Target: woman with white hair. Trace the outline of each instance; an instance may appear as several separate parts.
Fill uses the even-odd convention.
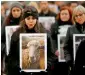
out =
[[[73,34],[85,34],[85,8],[83,6],[79,5],[75,8],[74,8],[73,12],[72,17],[74,24],[73,26],[69,27],[67,31],[65,43],[64,48],[65,58],[70,70],[71,75],[73,71],[73,63],[74,65],[73,56]]]

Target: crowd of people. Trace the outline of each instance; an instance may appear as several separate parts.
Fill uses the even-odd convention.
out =
[[[48,75],[55,75],[56,73],[60,75],[62,74],[69,75],[85,75],[85,60],[80,60],[85,57],[84,53],[85,48],[84,43],[85,45],[85,40],[82,41],[78,47],[78,51],[77,49],[75,64],[74,65],[73,52],[73,34],[85,34],[85,2],[83,1],[71,1],[73,2],[67,1],[41,1],[37,2],[23,1],[12,2],[2,1],[1,4],[1,71],[2,75],[6,74],[7,75],[29,75],[33,74],[34,75],[38,75],[41,73]],[[19,44],[20,46],[19,39],[20,41],[19,37],[20,33],[47,33],[47,67],[46,71],[48,72],[32,73],[30,73],[22,71],[21,72],[19,57],[20,53],[19,52]],[[58,47],[58,35],[61,34],[65,34],[66,36],[66,37],[63,49],[64,49],[64,54],[66,62],[59,62],[58,59],[59,54]],[[9,53],[7,56],[6,49],[6,32],[5,27],[7,26],[20,26],[13,34],[11,37],[11,40]],[[43,26],[43,24],[39,23],[39,17],[54,17],[55,19],[55,23],[52,24],[50,30],[52,32],[47,31]]]

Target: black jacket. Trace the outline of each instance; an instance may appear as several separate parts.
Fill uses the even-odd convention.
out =
[[[66,37],[64,48],[64,53],[66,61],[69,65],[70,66],[72,66],[73,62],[73,34],[85,34],[85,23],[81,25],[80,26],[77,22],[76,25],[68,28],[67,32]]]
[[[19,25],[20,19],[21,18],[14,19],[16,18],[10,18],[12,19],[7,21],[6,19],[5,19],[2,25],[1,30],[1,36],[2,40],[1,38],[1,43],[5,43],[4,44],[6,43],[6,38],[5,34],[6,36],[5,31],[5,27],[8,26],[14,26]],[[8,22],[10,23],[7,23]]]
[[[55,53],[55,52],[58,48],[58,42],[57,44],[58,40],[57,41],[58,37],[57,39],[58,31],[58,23],[56,21],[51,27],[51,32],[52,42],[53,46],[52,44],[53,48],[53,53]]]
[[[59,29],[61,28],[58,26],[63,26],[67,25],[71,26],[72,24],[69,22],[57,21],[53,24],[52,23],[51,30],[51,34],[53,46],[54,52],[57,50],[58,50],[58,34],[60,34]]]
[[[84,60],[85,54],[85,40],[81,41],[80,45],[78,47],[77,53],[76,53],[75,66],[75,72],[74,70],[75,74],[76,75],[85,75],[85,58]]]
[[[2,59],[6,54],[6,34],[5,27],[8,26],[12,26],[19,25],[20,19],[21,18],[15,19],[13,18],[9,21],[9,24],[7,24],[8,21],[5,19],[2,25],[1,30],[1,53]]]
[[[22,33],[30,33],[32,32],[28,32],[30,31],[26,29],[23,29],[23,27],[21,27],[15,32],[14,32],[11,38],[11,43],[10,50],[8,58],[7,71],[8,75],[20,75],[20,70],[21,70],[19,66],[20,65],[19,62],[20,64],[19,59],[19,54],[20,56],[19,51],[19,34]],[[51,48],[50,35],[47,39],[47,57],[49,58],[54,54],[51,52],[52,48]],[[40,29],[41,30],[37,29],[39,31],[34,30],[36,31],[32,33],[45,33],[43,30],[44,29],[40,26],[42,25],[39,25],[39,28],[42,28]],[[52,58],[52,60],[53,60],[53,59]]]

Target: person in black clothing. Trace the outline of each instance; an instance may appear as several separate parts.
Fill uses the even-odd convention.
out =
[[[5,17],[5,10],[3,5],[1,5],[1,26],[3,22]]]
[[[18,30],[14,32],[11,38],[11,42],[10,51],[8,57],[7,71],[7,75],[26,75],[30,74],[30,73],[22,71],[21,70],[20,66],[19,68],[20,63],[18,62],[20,62],[19,59],[19,54],[20,56],[19,51],[19,37],[20,33],[29,33],[27,34],[32,33],[45,33],[45,30],[42,25],[38,23],[38,17],[39,15],[37,10],[35,10],[37,9],[32,6],[27,6],[24,10],[23,16],[23,20],[20,25],[21,25],[19,29],[16,29]],[[52,57],[53,53],[52,54],[51,40],[50,41],[51,37],[49,36],[48,35],[47,42],[47,59],[51,57]],[[48,59],[47,62],[49,62],[50,63]],[[49,65],[48,63],[47,65]]]
[[[79,45],[77,50],[75,62],[74,73],[74,75],[85,75],[85,58],[84,60],[85,54],[85,40],[82,40]]]
[[[77,6],[75,9],[74,7],[73,16],[74,25],[68,28],[67,32],[66,37],[64,48],[64,52],[66,61],[70,69],[70,74],[74,73],[73,72],[74,63],[73,58],[73,34],[85,34],[85,8],[82,6],[81,5]]]
[[[52,37],[53,49],[54,51],[53,51],[57,58],[59,54],[59,52],[58,52],[58,34],[66,34],[67,31],[66,30],[68,29],[65,27],[64,26],[67,26],[68,27],[72,25],[72,13],[71,13],[71,10],[67,6],[61,8],[59,14],[57,15],[56,22],[51,26],[51,37]],[[66,75],[67,73],[66,73],[67,72],[67,64],[63,62],[58,62],[58,58],[55,63],[56,63],[56,66],[55,67],[57,71],[59,70],[58,67],[60,68],[61,71],[63,71],[63,68],[66,68],[64,69],[64,73],[63,74],[65,73],[65,75]],[[61,28],[61,27],[63,27]],[[65,28],[66,28],[66,29]],[[65,29],[65,30],[64,29]]]
[[[56,22],[51,26],[51,36],[53,41],[54,39],[54,46],[55,50],[53,51],[57,50],[58,47],[56,46],[58,45],[57,42],[57,35],[62,33],[58,30],[60,30],[60,26],[64,26],[68,25],[71,26],[72,24],[72,14],[69,8],[67,7],[62,7],[59,13],[56,18]],[[67,15],[62,15],[65,14]],[[65,34],[65,33],[64,32],[64,34]]]
[[[40,11],[39,16],[46,17],[50,16],[55,17],[57,16],[56,13],[55,13],[51,11],[50,10],[49,6],[48,8],[49,4],[47,1],[40,1],[40,5],[41,13]]]
[[[22,5],[20,3],[16,2],[12,4],[10,9],[10,13],[9,14],[3,22],[1,29],[1,39],[2,37],[1,41],[1,45],[2,49],[1,47],[2,54],[1,57],[2,55],[1,61],[2,59],[2,70],[3,68],[3,63],[5,63],[5,61],[3,61],[3,57],[4,59],[6,55],[6,43],[5,30],[6,25],[7,26],[11,26],[18,25],[21,20],[22,14]]]
[[[19,2],[14,2],[16,3],[12,3],[10,7],[10,11],[8,16],[6,18],[3,24],[4,25],[18,25],[21,20],[23,7],[22,6]]]
[[[22,17],[22,5],[20,3],[16,2],[14,3],[10,6],[11,8],[10,9],[10,13],[9,14],[4,21],[2,25],[1,32],[1,38],[4,38],[0,40],[2,41],[1,42],[5,43],[5,27],[8,26],[12,26],[19,25],[20,22]]]

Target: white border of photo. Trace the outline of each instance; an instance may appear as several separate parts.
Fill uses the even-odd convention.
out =
[[[60,39],[63,35],[65,37],[67,35],[63,34],[58,34],[58,48],[59,54],[58,58],[59,62],[65,62],[65,59],[62,60],[61,57],[60,45]]]
[[[22,71],[29,72],[35,72],[46,71],[47,67],[47,34],[45,33],[32,33],[34,34],[21,33],[20,36],[20,67]],[[22,69],[22,39],[21,41],[22,37],[23,36],[37,36],[35,37],[40,36],[44,36],[45,48],[44,52],[45,56],[45,69]]]
[[[76,53],[76,49],[75,44],[78,43],[78,44],[80,43],[75,41],[76,38],[74,37],[79,36],[84,36],[85,38],[85,34],[73,34],[73,54],[74,62],[75,64]]]
[[[6,26],[5,29],[6,41],[6,50],[7,56],[9,54],[10,46],[11,38],[12,35],[16,30],[12,33],[10,33],[10,29],[15,29],[21,27],[18,25],[16,26]],[[8,35],[9,33],[10,35],[9,34],[10,37],[8,37]]]

